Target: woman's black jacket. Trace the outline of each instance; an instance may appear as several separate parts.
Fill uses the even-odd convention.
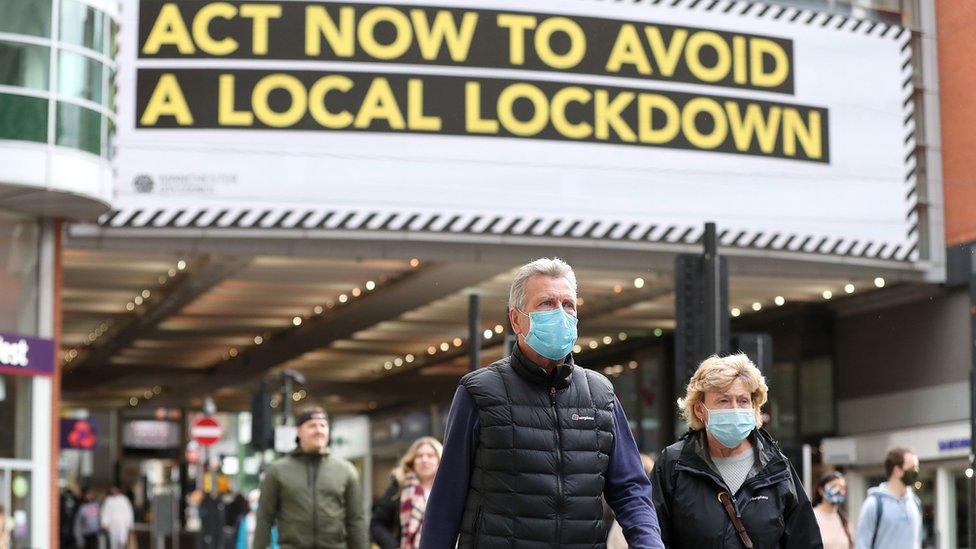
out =
[[[400,544],[400,488],[395,478],[391,477],[391,483],[386,491],[374,504],[372,508],[372,515],[370,523],[370,536],[372,541],[382,549],[397,549]]]
[[[663,541],[668,548],[740,548],[745,547],[717,493],[729,490],[708,456],[706,436],[702,429],[688,433],[679,441],[665,449],[652,472],[653,499],[658,515]],[[733,497],[735,507],[755,548],[823,548],[820,533],[810,502],[797,475],[770,435],[760,428],[750,435],[756,460],[752,472]]]

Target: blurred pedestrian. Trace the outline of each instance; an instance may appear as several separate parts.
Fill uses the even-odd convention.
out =
[[[77,548],[74,531],[74,522],[77,511],[80,504],[80,500],[75,494],[70,487],[63,487],[59,497],[59,532],[60,549],[73,549]]]
[[[374,505],[370,527],[372,541],[382,549],[414,549],[418,547],[427,502],[439,464],[443,449],[441,443],[433,437],[421,437],[412,443],[392,473],[390,486]]]
[[[575,365],[571,352],[577,337],[577,284],[572,268],[560,259],[541,258],[518,269],[510,290],[508,319],[518,339],[511,355],[463,377],[456,391],[447,422],[443,456],[427,506],[421,540],[422,549],[470,548],[533,547],[541,546],[598,547],[606,543],[601,495],[615,512],[630,544],[643,549],[663,547],[651,498],[651,486],[642,469],[639,454],[622,407],[605,375]]]
[[[824,549],[850,549],[854,547],[853,536],[849,522],[841,507],[845,503],[847,493],[846,480],[843,474],[837,471],[830,471],[822,475],[813,498],[814,513],[820,528]]]
[[[629,547],[622,529],[619,523],[614,518],[611,523],[607,540],[607,549],[626,549]],[[641,453],[640,456],[644,472],[649,479],[655,463],[655,459],[647,454]]]
[[[235,549],[250,549],[253,545],[254,534],[257,520],[256,518],[259,502],[260,494],[260,490],[254,489],[247,495],[246,500],[249,511],[243,515],[237,526],[237,536]],[[277,527],[272,526],[269,547],[271,549],[278,549],[277,536]]]
[[[283,547],[308,547],[320,549],[368,549],[368,535],[362,494],[357,471],[351,463],[329,453],[327,446],[329,441],[329,425],[327,413],[321,407],[314,406],[303,409],[296,417],[298,449],[269,465],[260,486],[261,491],[253,545],[253,549],[267,549],[271,543],[271,527],[277,524],[280,543]]]
[[[14,528],[14,520],[7,512],[5,507],[0,503],[0,549],[11,549],[11,539]]]
[[[739,547],[821,548],[822,542],[811,504],[796,473],[771,436],[761,428],[760,409],[767,400],[767,386],[758,368],[743,353],[724,357],[713,356],[703,361],[687,385],[686,396],[678,401],[681,412],[692,429],[660,455],[652,475],[655,503],[665,544],[670,548]]]
[[[855,539],[857,549],[919,549],[922,543],[922,510],[921,503],[914,491],[914,485],[919,481],[919,461],[917,455],[911,449],[899,447],[889,451],[884,462],[887,481],[869,490],[861,509]]]
[[[124,549],[128,546],[129,538],[134,522],[134,513],[131,501],[124,495],[118,485],[114,485],[109,489],[109,494],[103,501],[101,513],[101,525],[107,531],[109,540],[109,549]]]
[[[76,547],[80,549],[99,549],[99,537],[102,530],[101,515],[101,508],[91,489],[85,488],[82,494],[81,503],[78,508],[73,521],[73,535]]]

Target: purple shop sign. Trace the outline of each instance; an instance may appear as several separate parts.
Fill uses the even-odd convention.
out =
[[[52,375],[54,370],[54,342],[50,340],[34,338],[15,334],[0,333],[0,373],[19,375]]]

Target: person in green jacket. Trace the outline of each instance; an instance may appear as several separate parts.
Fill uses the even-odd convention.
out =
[[[329,432],[328,416],[322,408],[313,406],[304,409],[295,417],[298,428],[298,448],[290,454],[277,460],[269,466],[260,485],[260,497],[252,549],[268,549],[271,542],[271,527],[277,526],[280,549],[368,549],[368,538],[363,499],[357,472],[353,465],[344,459],[331,455],[328,450]]]

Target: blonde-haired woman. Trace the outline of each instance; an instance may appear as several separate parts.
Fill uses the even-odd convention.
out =
[[[434,437],[422,437],[413,442],[392,473],[390,487],[373,506],[371,524],[371,535],[373,542],[382,549],[417,549],[420,544],[420,536],[428,497],[436,475],[443,449],[442,444]]]
[[[680,411],[691,428],[678,442],[666,448],[657,461],[652,477],[653,496],[664,543],[669,548],[738,547],[822,548],[821,538],[812,507],[794,470],[769,434],[762,429],[761,408],[766,401],[768,388],[761,373],[743,353],[723,357],[713,356],[703,361],[687,385],[686,396],[678,401]]]

